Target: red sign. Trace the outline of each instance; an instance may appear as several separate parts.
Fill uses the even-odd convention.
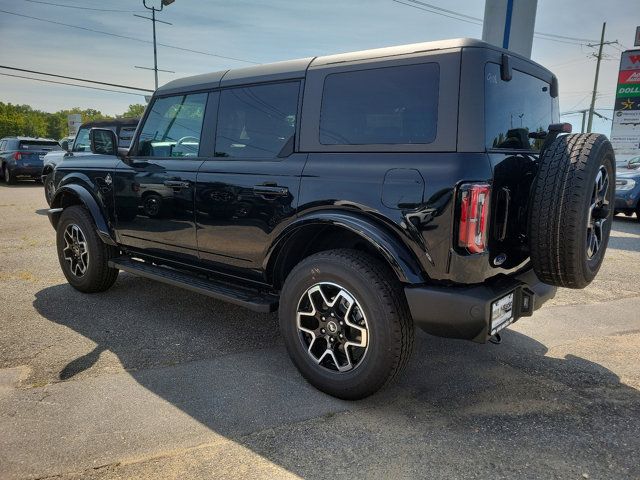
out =
[[[618,81],[619,84],[640,83],[640,69],[638,70],[632,70],[620,71]]]

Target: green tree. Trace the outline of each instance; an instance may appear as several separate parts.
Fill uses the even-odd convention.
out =
[[[119,118],[140,118],[143,114],[146,106],[142,104],[130,104],[128,110],[121,115],[118,115]]]

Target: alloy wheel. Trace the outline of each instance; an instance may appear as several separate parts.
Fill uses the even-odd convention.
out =
[[[322,282],[314,285],[307,289],[298,302],[296,323],[300,339],[310,358],[317,364],[329,371],[342,373],[352,370],[360,365],[366,354],[369,343],[369,332],[366,317],[361,307],[353,295],[344,288],[334,283]]]
[[[87,243],[84,234],[78,225],[74,224],[69,224],[64,231],[64,239],[65,245],[63,249],[63,257],[69,264],[71,273],[77,277],[82,277],[87,271],[89,260],[89,255]]]
[[[587,255],[588,259],[592,259],[600,250],[604,236],[604,228],[609,212],[609,176],[605,167],[601,166],[595,178],[589,211],[587,226]]]

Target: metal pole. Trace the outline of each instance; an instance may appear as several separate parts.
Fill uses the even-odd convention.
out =
[[[155,87],[156,91],[158,88],[158,73],[157,58],[156,35],[156,25],[155,12],[156,10],[154,6],[152,9],[153,38],[154,58]]]
[[[590,133],[592,129],[592,124],[595,105],[599,73],[602,56],[606,26],[606,22],[604,22],[602,28],[601,38],[598,51],[596,69],[595,73],[594,84],[588,118],[587,127],[587,133]]]
[[[585,123],[587,110],[583,110],[582,113],[582,118],[581,133],[584,133],[585,131]]]

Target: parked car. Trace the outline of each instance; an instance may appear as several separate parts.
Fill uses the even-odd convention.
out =
[[[56,192],[48,215],[56,232],[58,259],[68,282],[82,293],[108,290],[122,270],[201,293],[261,312],[279,311],[281,334],[294,363],[312,385],[336,397],[354,399],[368,396],[392,380],[407,363],[412,349],[415,325],[434,335],[485,342],[521,317],[530,315],[556,294],[556,287],[584,288],[598,272],[606,250],[611,225],[615,161],[610,142],[602,134],[568,134],[571,125],[559,123],[557,78],[548,70],[526,58],[477,40],[464,39],[402,46],[305,59],[206,74],[171,82],[155,91],[128,153],[118,152],[116,134],[96,127],[88,134],[92,151],[103,155],[61,161],[54,173]],[[163,211],[145,206],[144,191],[170,207]]]
[[[122,118],[110,120],[88,122],[81,125],[76,136],[72,137],[67,137],[60,142],[62,150],[51,152],[44,157],[41,175],[44,186],[45,198],[49,206],[55,190],[52,173],[57,164],[64,158],[78,158],[89,155],[92,155],[89,143],[89,131],[93,128],[105,128],[114,131],[118,137],[118,148],[129,148],[136,128],[139,122],[139,118]]]
[[[33,180],[40,181],[40,173],[42,169],[43,159],[46,153],[61,149],[57,142],[52,139],[25,137],[7,137],[0,140],[0,173],[7,184],[14,184],[20,180]]]
[[[75,139],[75,135],[70,135],[63,138],[58,142],[61,147],[64,151],[68,151],[72,149],[71,148]]]
[[[626,162],[624,167],[627,169],[635,170],[640,169],[640,156],[637,156],[630,159]]]
[[[622,213],[629,217],[634,213],[640,222],[640,168],[635,168],[624,171],[619,171],[616,178],[615,199],[615,213]]]

